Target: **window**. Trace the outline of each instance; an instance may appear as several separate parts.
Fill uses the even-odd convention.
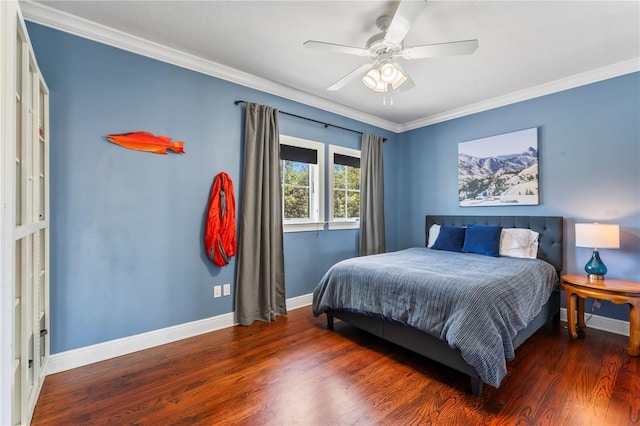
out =
[[[330,176],[330,210],[329,229],[352,229],[359,228],[360,208],[360,151],[331,145],[329,147],[330,166],[329,170]]]
[[[280,135],[280,168],[282,188],[283,218],[284,232],[321,230],[324,225],[324,144],[292,137]]]

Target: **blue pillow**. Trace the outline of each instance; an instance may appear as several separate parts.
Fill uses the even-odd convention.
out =
[[[471,225],[467,227],[464,243],[461,252],[482,254],[488,256],[499,257],[500,236],[501,236],[502,227],[494,225]]]
[[[431,249],[459,252],[461,251],[465,240],[465,228],[461,227],[443,225],[440,227],[440,231],[436,240]]]

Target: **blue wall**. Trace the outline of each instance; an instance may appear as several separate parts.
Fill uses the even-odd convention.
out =
[[[233,311],[233,297],[212,299],[213,284],[235,283],[235,259],[225,268],[217,268],[205,257],[202,240],[207,203],[213,177],[224,170],[234,179],[237,202],[241,202],[243,109],[233,104],[234,99],[248,100],[339,125],[382,135],[390,140],[385,145],[385,206],[388,251],[424,244],[424,214],[559,215],[565,216],[565,272],[581,272],[590,250],[574,248],[573,223],[597,220],[621,224],[621,249],[601,251],[612,276],[640,281],[640,106],[640,73],[633,74],[407,132],[399,135],[301,104],[30,23],[28,27],[38,61],[51,92],[51,278],[52,354]],[[541,204],[537,206],[464,208],[457,207],[457,144],[461,141],[539,126]],[[286,297],[308,295],[329,266],[337,261],[356,255],[358,234],[356,230],[285,233]],[[107,142],[104,135],[143,129],[185,141],[186,154],[162,156],[127,150]],[[360,136],[280,115],[280,130],[284,134],[358,149]],[[597,314],[628,320],[628,307],[604,303]]]
[[[234,295],[213,300],[213,284],[235,283],[235,258],[224,268],[215,267],[204,255],[204,223],[213,177],[223,170],[234,180],[237,203],[242,199],[243,108],[232,103],[237,99],[252,101],[341,126],[374,133],[390,139],[384,146],[387,161],[394,162],[393,142],[398,136],[390,132],[264,93],[31,23],[28,28],[40,67],[51,92],[51,304],[52,354],[156,329],[232,312]],[[337,261],[357,255],[358,230],[326,231],[285,234],[286,297],[310,294],[326,270]],[[185,154],[164,156],[128,150],[106,141],[106,134],[143,130],[185,141]],[[284,134],[357,149],[360,145],[360,135],[280,115],[280,131]],[[386,185],[395,187],[394,176],[390,174]],[[395,221],[391,206],[388,221]],[[395,202],[391,194],[387,203]]]
[[[397,235],[399,248],[423,244],[424,213],[486,215],[556,215],[565,217],[565,273],[584,273],[584,265],[589,259],[592,250],[575,247],[574,224],[585,222],[618,223],[621,228],[621,248],[617,250],[601,250],[601,257],[608,267],[610,277],[640,281],[640,73],[635,73],[414,130],[401,135],[400,161],[405,165],[399,177],[400,187],[406,189],[405,204],[399,207],[398,217],[407,218],[402,223],[398,222]],[[459,207],[457,197],[457,163],[458,143],[474,139],[532,127],[539,127],[540,205],[504,207]],[[595,314],[629,320],[629,307],[606,303]]]

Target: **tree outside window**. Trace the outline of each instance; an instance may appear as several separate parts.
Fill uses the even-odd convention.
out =
[[[283,191],[284,207],[284,219],[310,219],[310,196],[312,188],[310,182],[310,164],[287,160],[281,160],[281,170]]]
[[[334,180],[333,195],[334,193],[333,216],[334,219],[358,219],[360,216],[360,168],[341,164],[334,164],[333,169]]]
[[[360,151],[335,145],[329,145],[329,152],[330,163],[329,168],[331,189],[329,202],[330,210],[329,229],[355,229],[359,228],[360,206]]]
[[[286,136],[280,134],[280,168],[282,192],[283,227],[285,232],[310,231],[322,230],[324,224],[324,170],[324,144],[317,142]]]

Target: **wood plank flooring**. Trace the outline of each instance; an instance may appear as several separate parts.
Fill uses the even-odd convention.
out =
[[[33,425],[88,425],[117,424],[159,425],[180,424],[223,425],[512,425],[623,425],[640,424],[640,358],[626,355],[627,337],[589,329],[586,338],[570,341],[565,328],[551,323],[539,331],[516,351],[516,359],[508,363],[508,374],[498,390],[485,384],[483,397],[473,396],[466,376],[337,321],[334,331],[327,331],[325,317],[314,318],[309,307],[295,310],[271,323],[256,322],[252,327],[233,327],[53,375],[46,378],[32,421]]]

